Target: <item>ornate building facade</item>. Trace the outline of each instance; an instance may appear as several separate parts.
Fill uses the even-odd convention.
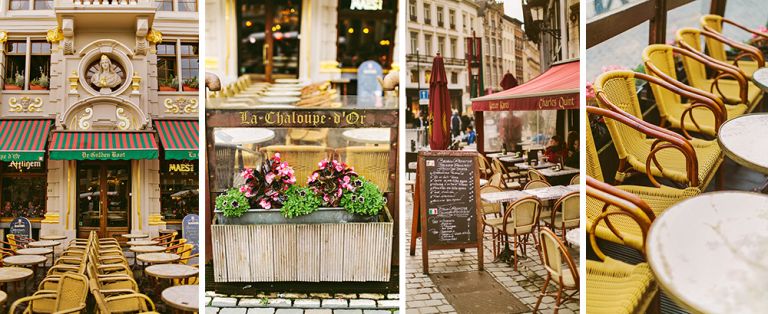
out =
[[[23,215],[31,220],[36,234],[62,234],[72,237],[94,230],[107,237],[130,232],[156,234],[163,229],[179,229],[180,218],[189,213],[197,213],[198,87],[198,16],[196,0],[47,0],[0,0],[0,122],[0,214],[0,227],[7,228],[9,219]]]

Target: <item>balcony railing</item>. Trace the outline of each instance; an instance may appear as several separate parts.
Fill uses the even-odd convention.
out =
[[[427,64],[431,64],[433,61],[433,56],[422,55],[410,54],[406,54],[406,62],[415,62]],[[466,65],[466,60],[457,58],[447,58],[443,57],[445,66],[462,66]]]

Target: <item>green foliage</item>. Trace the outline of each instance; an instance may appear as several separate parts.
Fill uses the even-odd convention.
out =
[[[47,88],[49,87],[49,78],[48,76],[42,67],[40,67],[40,77],[36,78],[31,81],[31,84],[41,86]]]
[[[167,78],[161,78],[159,81],[159,85],[169,87],[178,88],[178,79],[173,75],[171,75]]]
[[[239,217],[243,215],[249,208],[249,201],[243,193],[237,189],[231,188],[225,193],[217,196],[216,201],[216,209],[222,211],[225,217]]]
[[[286,201],[284,202],[280,211],[283,216],[287,218],[292,218],[309,214],[317,210],[320,206],[322,202],[321,198],[311,192],[309,188],[293,185],[286,191]]]
[[[358,178],[363,182],[352,192],[343,193],[340,203],[347,211],[354,214],[369,215],[377,215],[384,206],[385,204],[385,199],[377,186],[361,177]]]
[[[184,80],[184,84],[192,88],[198,88],[199,86],[199,84],[197,76],[193,76]]]

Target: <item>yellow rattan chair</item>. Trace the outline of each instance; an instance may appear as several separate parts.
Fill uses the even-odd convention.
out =
[[[532,180],[534,181],[530,181],[524,186],[523,190],[537,189],[540,188],[551,187],[551,183],[550,185],[547,181],[539,180]]]
[[[81,274],[68,273],[61,275],[56,291],[44,290],[40,290],[36,292],[31,296],[21,298],[15,301],[11,306],[9,313],[16,313],[16,309],[22,304],[27,303],[27,307],[23,313],[52,313],[56,312],[71,313],[77,313],[84,312],[86,304],[85,301],[88,293],[88,285],[87,278]]]
[[[539,200],[534,197],[530,196],[518,200],[508,205],[500,222],[496,219],[488,219],[488,224],[494,226],[496,233],[503,237],[506,246],[509,246],[510,236],[513,241],[513,260],[514,270],[517,271],[517,265],[518,261],[517,252],[518,247],[525,253],[529,238],[529,235],[533,235],[538,224],[541,207]],[[538,246],[537,239],[533,236],[534,246]]]
[[[554,231],[560,230],[561,234],[561,238],[563,242],[567,242],[565,237],[567,230],[579,227],[580,213],[580,193],[576,191],[564,195],[559,199],[558,199],[553,208],[554,215],[550,215],[550,221],[547,222],[549,227]]]
[[[500,160],[496,158],[492,158],[491,169],[494,174],[498,173],[502,174],[501,175],[503,186],[507,189],[520,189],[520,185],[517,181],[521,176],[518,174],[513,173],[508,170]]]
[[[491,165],[485,157],[479,154],[478,155],[478,166],[481,179],[482,178],[489,178],[493,173]]]
[[[99,314],[116,313],[129,313],[152,314],[158,313],[152,300],[144,294],[136,293],[125,293],[107,297],[98,289],[91,290],[92,291]]]
[[[495,203],[488,203],[481,200],[482,206],[482,214],[480,218],[483,224],[483,234],[485,234],[486,227],[489,227],[491,232],[494,258],[498,256],[500,249],[500,244],[496,230],[496,227],[503,222],[499,218],[501,211],[501,204]],[[498,192],[504,191],[502,188],[494,186],[486,185],[480,189],[480,194]]]
[[[711,39],[707,36],[706,41],[706,51],[711,57],[724,62],[736,62],[738,59],[738,65],[746,74],[750,76],[758,69],[762,67],[756,59],[748,60],[739,60],[740,54],[735,59],[729,60],[723,45],[722,41],[715,39]],[[758,41],[763,41],[768,40],[768,34],[762,33],[756,30],[750,29],[742,25],[718,15],[707,14],[701,17],[700,20],[701,27],[705,30],[719,35],[725,38],[722,33],[724,24],[728,24],[742,30],[755,36]],[[761,54],[758,49],[751,51]]]
[[[297,143],[295,142],[312,143],[322,146],[327,146],[327,141],[329,130],[325,128],[321,129],[291,128],[288,132],[286,139],[286,145],[292,145]]]
[[[276,153],[281,153],[281,160],[288,163],[294,170],[297,185],[306,186],[308,178],[317,167],[318,162],[329,157],[329,149],[323,146],[315,146],[275,145],[261,148],[260,150],[265,153],[267,158],[271,158]]]
[[[543,297],[548,295],[555,296],[554,314],[556,314],[561,304],[569,299],[573,299],[578,296],[579,288],[579,271],[573,259],[563,243],[559,240],[554,232],[547,228],[542,228],[538,235],[541,246],[540,252],[547,275],[539,297],[532,312],[536,313]],[[557,289],[553,295],[547,292],[551,280],[556,285]]]
[[[712,65],[712,69],[737,77],[745,85],[746,81],[737,70],[724,65],[708,63],[700,56],[682,48],[666,45],[657,44],[646,47],[643,52],[643,59],[647,73],[659,78],[674,86],[674,90],[655,84],[650,84],[661,118],[661,126],[670,126],[677,129],[681,129],[685,133],[692,131],[715,137],[720,124],[727,120],[740,116],[748,110],[748,105],[741,103],[736,105],[724,104],[722,99],[714,94],[685,85],[677,80],[675,68],[675,53],[691,59],[690,62],[699,62],[705,65]],[[682,96],[690,96],[684,103]],[[714,84],[720,83],[719,78]]]
[[[587,177],[587,197],[598,201],[606,205],[604,209],[596,221],[587,224],[587,233],[591,246],[599,260],[586,260],[587,313],[659,313],[658,285],[651,270],[647,263],[632,265],[610,258],[601,251],[596,242],[597,230],[604,227],[609,220],[612,225],[619,220],[633,224],[638,233],[630,239],[639,241],[640,251],[644,252],[645,237],[654,218],[654,214],[644,202],[636,196],[589,177]],[[629,235],[614,228],[614,237],[618,239],[628,239]]]
[[[569,184],[572,185],[576,185],[580,184],[580,175],[577,174],[570,179]]]
[[[487,186],[492,186],[494,187],[503,188],[503,186],[502,177],[500,173],[496,173],[496,174],[491,175],[488,180],[489,180]]]
[[[537,170],[533,168],[532,168],[527,171],[527,176],[529,181],[543,181],[548,182],[545,176],[544,176]]]
[[[635,171],[646,174],[654,186],[660,186],[656,178],[663,177],[678,183],[702,189],[706,187],[715,175],[723,159],[723,154],[717,142],[698,139],[689,140],[678,134],[643,121],[643,116],[635,89],[635,77],[660,85],[669,86],[659,79],[648,75],[629,71],[611,71],[602,74],[595,80],[595,92],[598,103],[602,108],[617,113],[609,116],[606,122],[619,158],[619,168],[616,175],[616,180],[622,182],[626,174]],[[588,107],[587,111],[594,112],[598,108]]]
[[[348,166],[353,167],[354,171],[359,175],[378,186],[381,191],[390,191],[388,176],[388,170],[390,147],[389,145],[384,145],[380,146],[353,146],[343,149],[346,157],[345,161]]]
[[[676,34],[676,39],[679,46],[706,58],[711,63],[718,63],[722,65],[731,66],[732,69],[740,71],[742,76],[747,79],[746,88],[742,86],[738,80],[715,77],[711,78],[707,76],[706,69],[702,63],[693,61],[692,58],[686,57],[682,58],[683,65],[690,85],[698,89],[709,91],[723,96],[727,103],[732,104],[736,104],[743,103],[748,105],[751,111],[755,106],[759,104],[763,96],[763,92],[755,85],[750,80],[751,76],[738,67],[723,62],[708,56],[701,52],[701,36],[708,38],[717,35],[713,33],[693,28],[680,28]],[[762,60],[762,55],[759,53],[752,56]],[[755,47],[749,47],[750,51]],[[748,46],[742,45],[744,48]],[[763,65],[765,61],[761,61]],[[718,82],[715,84],[716,78]]]

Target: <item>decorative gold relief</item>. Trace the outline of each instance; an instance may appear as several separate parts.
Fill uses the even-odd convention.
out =
[[[41,108],[43,104],[42,98],[36,97],[33,101],[29,96],[24,96],[19,99],[13,97],[9,99],[9,106],[11,107],[10,112],[18,112],[22,113],[27,112],[42,112]]]
[[[8,33],[5,31],[0,31],[0,44],[1,44],[6,42],[8,38]]]
[[[125,110],[126,109],[119,107],[116,110],[116,117],[118,121],[117,127],[121,130],[128,130],[131,126],[131,121],[125,114],[124,116]]]
[[[134,72],[134,74],[132,78],[132,84],[131,86],[133,95],[134,94],[139,94],[140,84],[141,80],[141,76],[139,76],[137,72]]]
[[[71,94],[77,94],[78,92],[78,81],[79,79],[77,71],[72,71],[72,73],[68,78],[70,87],[69,92]]]
[[[181,98],[181,97],[174,100],[169,98],[165,100],[164,105],[166,109],[165,113],[180,114],[190,114],[198,112],[198,104],[196,99],[186,98]]]
[[[149,42],[153,44],[157,44],[162,42],[162,33],[154,29],[150,29],[150,30],[147,35],[146,38]]]
[[[84,113],[78,118],[78,126],[80,130],[88,130],[91,128],[91,124],[90,120],[93,116],[93,109],[90,107],[84,109]]]
[[[57,43],[64,39],[64,35],[62,29],[58,27],[57,28],[51,29],[47,31],[46,40],[51,43]]]

